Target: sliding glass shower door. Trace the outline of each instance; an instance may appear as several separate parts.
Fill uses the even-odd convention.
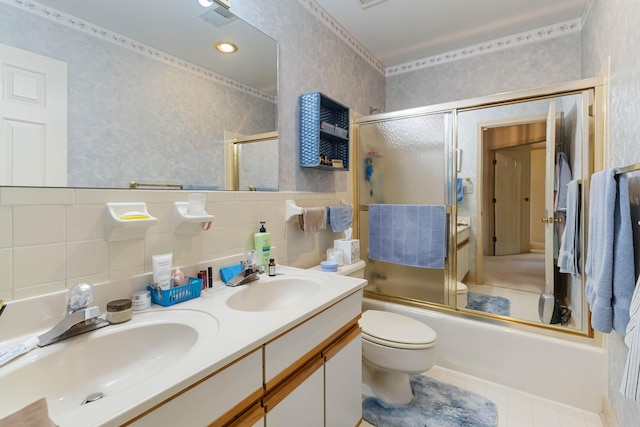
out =
[[[358,224],[362,255],[367,263],[366,276],[368,283],[366,290],[387,296],[443,304],[447,304],[447,263],[444,269],[428,269],[368,259],[369,204],[393,204],[448,205],[451,192],[446,177],[452,174],[451,168],[453,164],[450,153],[454,152],[452,145],[452,112],[407,117],[396,117],[358,124],[357,161],[359,162],[357,184],[359,215]]]

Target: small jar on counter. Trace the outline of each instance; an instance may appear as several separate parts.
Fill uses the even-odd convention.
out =
[[[134,311],[139,311],[147,309],[151,306],[151,295],[149,290],[145,290],[141,291],[132,293],[132,307]]]
[[[115,300],[108,303],[107,306],[106,320],[111,324],[116,324],[125,322],[131,320],[132,316],[132,301],[129,299],[122,299],[118,300]]]

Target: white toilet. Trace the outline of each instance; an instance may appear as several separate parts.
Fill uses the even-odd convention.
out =
[[[408,405],[413,399],[413,394],[409,380],[410,375],[423,373],[435,364],[437,335],[430,327],[416,320],[400,314],[376,310],[368,310],[363,313],[359,323],[362,329],[363,381],[376,396],[388,402],[400,405]],[[365,262],[361,260],[356,263],[339,267],[338,272],[329,274],[339,274],[363,278]],[[321,269],[318,265],[315,269]]]
[[[459,308],[465,308],[467,304],[468,300],[468,289],[467,285],[460,281],[457,281],[456,296],[456,307]]]

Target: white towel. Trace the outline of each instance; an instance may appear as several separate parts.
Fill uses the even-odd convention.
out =
[[[640,305],[640,278],[635,286],[630,308],[630,319],[628,324],[624,341],[629,349],[621,384],[620,391],[624,396],[637,401],[640,400]]]
[[[577,180],[573,180],[567,185],[566,204],[567,208],[566,213],[566,226],[559,252],[558,260],[557,264],[561,273],[569,273],[575,278],[579,277],[580,239],[580,233],[579,229],[580,217],[579,213],[580,205],[579,201],[580,197],[579,184]]]

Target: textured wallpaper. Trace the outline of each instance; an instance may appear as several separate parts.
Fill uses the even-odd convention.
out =
[[[386,111],[391,111],[471,98],[509,91],[539,87],[579,79],[580,75],[580,33],[573,33],[561,37],[450,62],[439,65],[388,77],[386,87]]]
[[[333,191],[340,192],[348,190],[350,174],[342,171],[326,171],[299,167],[299,139],[298,134],[299,114],[298,99],[301,94],[318,91],[351,108],[352,112],[367,114],[370,106],[379,107],[384,104],[385,90],[385,77],[344,42],[297,0],[282,0],[265,2],[261,0],[234,1],[232,8],[234,12],[279,42],[279,72],[278,111],[280,146],[280,189],[302,191]]]
[[[640,45],[640,1],[609,0],[593,0],[592,8],[583,28],[583,51],[582,56],[583,76],[597,75],[610,58],[611,63],[610,88],[609,141],[608,162],[607,167],[628,165],[640,161],[640,153],[638,142],[640,130],[640,59],[638,52]],[[620,394],[619,389],[628,352],[622,336],[614,332],[606,336],[608,352],[608,396],[620,426],[636,425],[640,417],[640,403],[628,399]],[[636,200],[639,195],[632,195]]]
[[[0,2],[0,42],[66,62],[68,69],[68,186],[125,188],[130,180],[153,183],[161,182],[223,186],[223,130],[252,134],[274,130],[277,116],[276,105],[268,101],[214,82],[210,80],[5,4]]]

